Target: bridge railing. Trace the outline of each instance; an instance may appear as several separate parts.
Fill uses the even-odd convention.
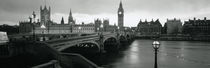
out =
[[[46,63],[42,64],[32,67],[30,68],[61,68],[61,67],[57,60],[52,60]]]
[[[78,39],[89,38],[94,37],[98,37],[98,35],[91,35],[87,36],[81,36],[77,37],[65,38],[56,39],[52,40],[45,41],[43,42],[50,43],[62,42],[69,41]]]

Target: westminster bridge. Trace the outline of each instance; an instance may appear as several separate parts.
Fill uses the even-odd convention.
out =
[[[5,66],[19,67],[24,68],[24,67],[41,68],[51,68],[49,67],[60,68],[98,68],[98,66],[84,57],[77,53],[100,53],[113,52],[118,51],[118,49],[128,42],[133,40],[134,36],[134,34],[130,32],[118,32],[114,33],[106,32],[99,32],[101,33],[83,34],[85,33],[69,34],[41,34],[31,35],[23,34],[10,36],[8,37],[14,38],[3,47],[0,48],[4,49],[1,52],[1,58],[5,58],[2,60],[6,62],[4,63],[14,63],[14,66],[9,64]],[[22,38],[20,39],[15,39],[17,38]],[[5,65],[0,65],[3,66]]]

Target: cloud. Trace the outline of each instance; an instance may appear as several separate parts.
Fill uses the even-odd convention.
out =
[[[128,26],[136,26],[138,23],[139,19],[148,20],[160,18],[162,25],[166,20],[166,18],[173,19],[174,17],[179,18],[184,21],[184,20],[188,20],[190,18],[196,17],[201,18],[205,17],[209,18],[210,16],[210,3],[209,5],[210,0],[122,0],[124,9],[125,11],[125,25]],[[52,16],[51,18],[55,21],[59,23],[63,15],[66,23],[67,21],[70,8],[71,9],[73,13],[74,18],[76,19],[77,23],[85,22],[86,23],[92,22],[97,18],[101,18],[101,19],[105,18],[109,18],[111,24],[117,23],[117,8],[118,10],[120,0],[47,0],[46,4],[47,6],[51,5],[52,14],[51,12]],[[0,0],[0,24],[7,24],[5,21],[16,24],[20,21],[25,20],[32,14],[32,11],[35,11],[38,15],[39,18],[39,9],[41,5],[44,6],[44,0]]]

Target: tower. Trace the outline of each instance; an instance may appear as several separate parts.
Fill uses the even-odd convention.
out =
[[[98,32],[100,28],[101,24],[102,26],[102,21],[100,19],[96,19],[95,22],[95,32]]]
[[[62,16],[61,24],[64,24],[64,18]]]
[[[46,4],[43,9],[41,5],[40,8],[40,14],[41,24],[48,25],[51,19],[50,17],[51,15],[51,10],[50,6],[47,10]]]
[[[108,31],[109,25],[109,20],[107,19],[103,21],[103,27],[105,32]]]
[[[72,14],[71,9],[69,15],[68,20],[68,24],[71,25],[75,24],[75,20],[74,22]]]
[[[74,22],[72,14],[71,9],[69,15],[68,19],[68,23],[70,26],[70,31],[72,34],[73,30],[75,24],[75,20]]]
[[[120,30],[123,30],[124,24],[124,11],[121,0],[120,2],[117,14],[118,14],[118,26]]]

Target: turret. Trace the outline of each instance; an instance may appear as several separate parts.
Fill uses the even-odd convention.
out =
[[[140,18],[139,24],[140,23],[142,22]]]
[[[204,17],[204,21],[208,20],[206,19],[208,18]]]
[[[64,24],[64,18],[62,16],[61,24]]]
[[[68,24],[71,24],[69,25],[74,24],[75,24],[75,20],[74,22],[72,14],[71,9],[70,10],[68,20]]]
[[[51,23],[49,21],[51,20],[50,16],[51,18],[51,10],[50,6],[48,10],[45,4],[44,9],[43,9],[41,5],[40,7],[40,18],[41,24],[46,24],[44,25]]]
[[[40,6],[40,12],[42,10],[42,6]]]
[[[145,22],[147,22],[147,19],[145,19]]]

